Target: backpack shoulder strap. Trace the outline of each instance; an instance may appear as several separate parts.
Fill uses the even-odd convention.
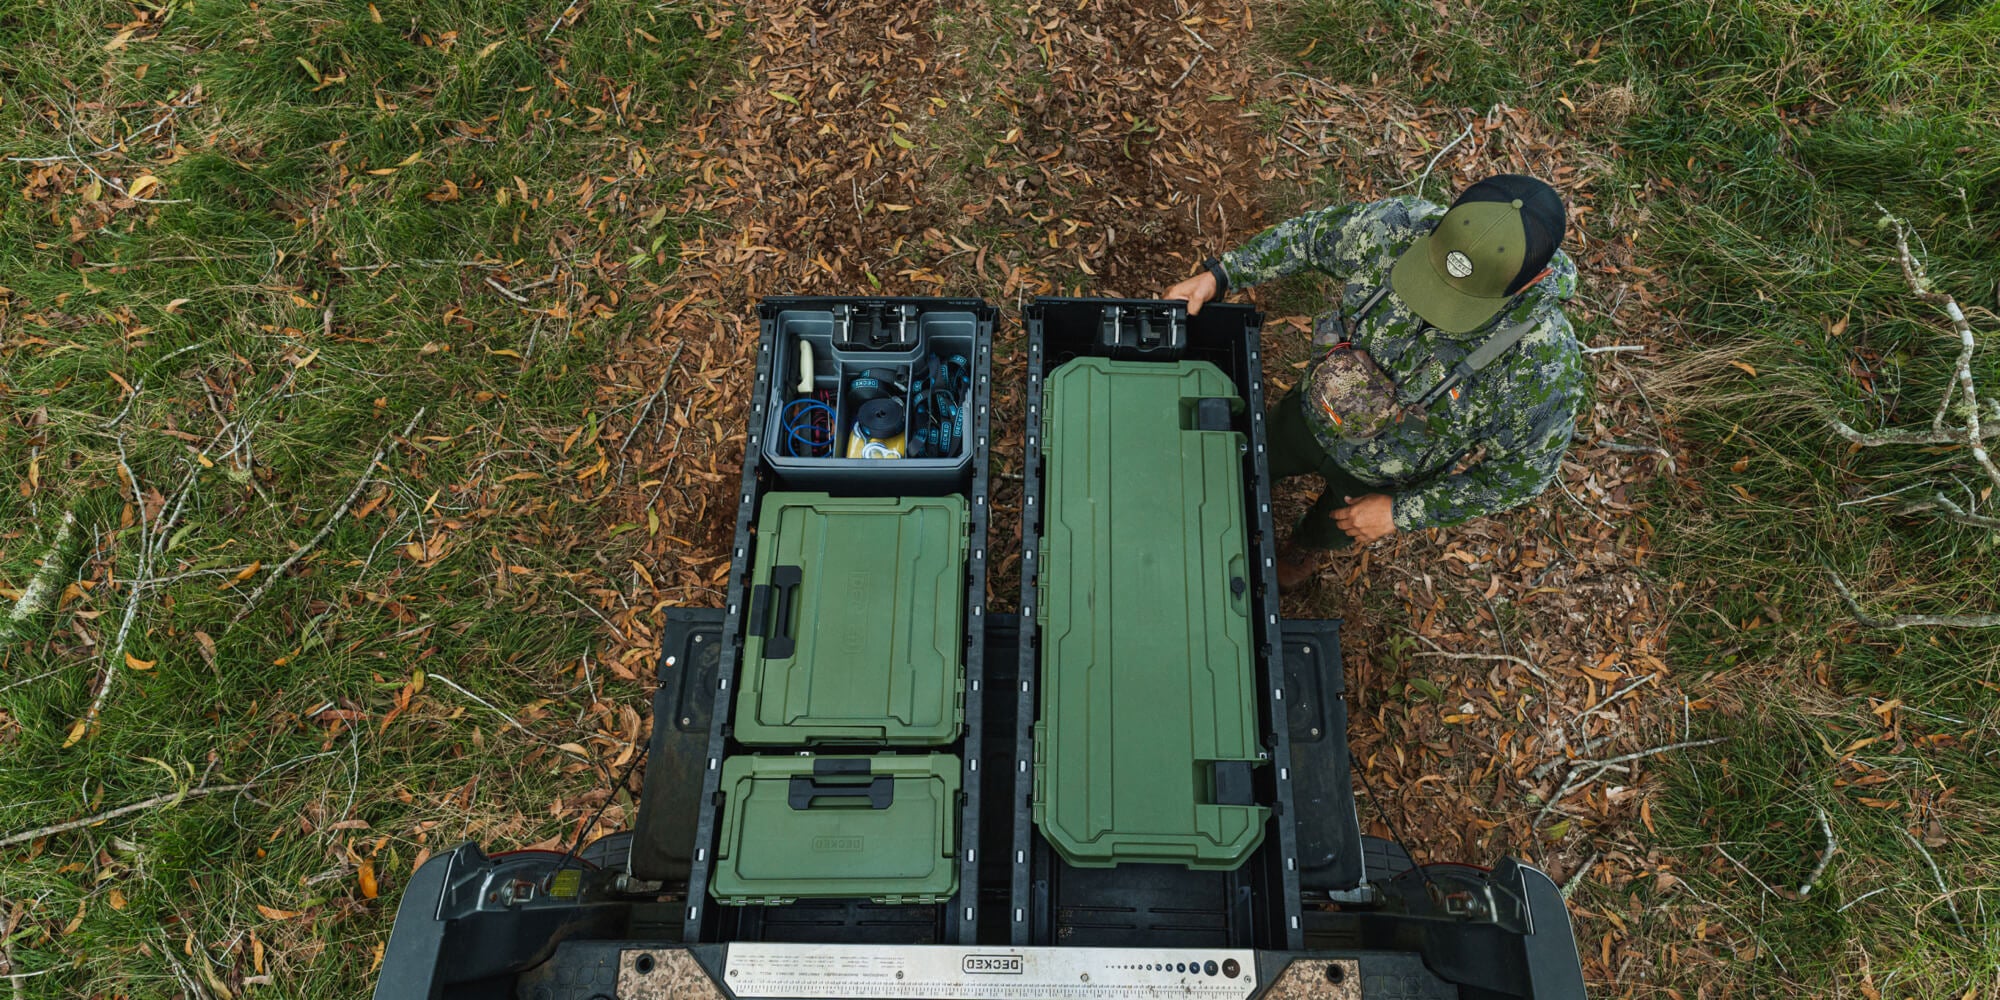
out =
[[[1453,391],[1464,379],[1488,366],[1513,347],[1531,331],[1540,325],[1540,319],[1532,313],[1528,318],[1515,322],[1503,324],[1469,354],[1461,360],[1430,390],[1418,402],[1419,406],[1429,407],[1446,394]]]
[[[1351,342],[1361,323],[1367,319],[1390,293],[1391,285],[1386,280],[1374,290],[1359,304],[1351,319],[1343,313],[1339,316],[1344,338]]]
[[[1468,372],[1476,372],[1486,367],[1520,341],[1529,332],[1541,324],[1534,314],[1523,320],[1504,325],[1497,330],[1461,362]]]

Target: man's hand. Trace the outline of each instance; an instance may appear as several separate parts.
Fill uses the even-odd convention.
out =
[[[1217,289],[1215,276],[1205,270],[1201,273],[1186,279],[1167,290],[1161,297],[1167,300],[1185,300],[1188,304],[1188,315],[1197,315],[1204,304],[1215,297]]]
[[[1369,494],[1359,498],[1342,497],[1349,505],[1335,511],[1332,516],[1338,526],[1359,545],[1366,545],[1396,531],[1393,519],[1393,503],[1389,496],[1381,494]]]

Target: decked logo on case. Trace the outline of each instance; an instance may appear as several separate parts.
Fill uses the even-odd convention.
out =
[[[969,954],[962,957],[962,972],[969,974],[1008,975],[1024,975],[1024,960],[1020,955]]]
[[[811,841],[811,850],[815,852],[861,852],[864,846],[864,838],[857,836],[818,836]]]

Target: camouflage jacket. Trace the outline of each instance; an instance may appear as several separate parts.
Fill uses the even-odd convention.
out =
[[[1501,324],[1531,320],[1537,324],[1511,350],[1463,382],[1457,399],[1443,399],[1365,440],[1345,440],[1309,406],[1304,409],[1322,446],[1340,467],[1393,497],[1393,522],[1402,530],[1449,525],[1516,507],[1538,495],[1558,473],[1585,390],[1580,348],[1559,303],[1573,295],[1578,277],[1573,263],[1559,249],[1550,264],[1553,274],[1529,290],[1522,302],[1491,326],[1469,335],[1450,335],[1422,322],[1392,293],[1359,325],[1351,339],[1356,348],[1367,351],[1396,383],[1399,401],[1410,405]],[[1432,230],[1446,209],[1417,197],[1398,197],[1372,203],[1334,206],[1281,222],[1219,259],[1232,287],[1246,287],[1314,268],[1344,283],[1331,311],[1315,320],[1314,352],[1344,339],[1340,319],[1388,279],[1392,265],[1412,240]]]

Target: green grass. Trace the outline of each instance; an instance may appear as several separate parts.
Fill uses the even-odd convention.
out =
[[[1937,309],[1913,301],[1895,264],[1893,233],[1876,224],[1886,210],[1909,221],[1936,285],[1955,294],[1985,338],[1975,373],[1988,401],[2000,394],[2000,46],[2000,4],[1729,0],[1713,4],[1642,4],[1589,0],[1547,6],[1499,0],[1451,8],[1360,0],[1309,0],[1284,7],[1272,43],[1322,79],[1395,88],[1406,96],[1481,110],[1504,101],[1573,127],[1609,107],[1622,178],[1647,200],[1651,223],[1637,236],[1644,261],[1670,280],[1684,336],[1670,342],[1662,380],[1676,432],[1695,459],[1688,486],[1656,488],[1649,513],[1672,557],[1660,571],[1693,598],[1674,623],[1674,667],[1684,688],[1716,709],[1694,716],[1730,742],[1690,754],[1690,766],[1663,770],[1671,787],[1658,838],[1679,861],[1674,873],[1709,902],[1716,934],[1756,948],[1719,949],[1736,963],[1693,962],[1687,926],[1652,906],[1686,896],[1640,881],[1623,890],[1585,889],[1589,906],[1640,916],[1631,937],[1680,948],[1684,960],[1656,968],[1652,981],[1802,995],[1855,995],[1861,983],[1892,996],[1989,995],[2000,960],[2000,766],[2000,630],[1856,628],[1829,583],[1829,568],[1849,579],[1871,613],[2000,613],[1993,531],[1897,512],[1898,499],[1840,504],[1915,484],[1935,483],[1964,506],[1988,485],[1964,449],[1851,449],[1826,429],[1822,409],[1865,429],[1930,424],[1958,346]],[[1843,849],[1807,901],[1776,899],[1719,856],[1718,843],[1774,887],[1797,887],[1820,855],[1822,807]],[[1923,838],[1951,893],[1944,895],[1904,829]]]
[[[0,585],[23,588],[65,511],[77,515],[83,544],[62,582],[81,582],[0,653],[0,836],[203,783],[258,782],[252,794],[206,797],[0,851],[0,911],[18,919],[4,944],[30,995],[173,995],[187,978],[222,996],[262,973],[273,996],[352,996],[366,992],[402,884],[421,855],[472,838],[507,847],[570,835],[637,734],[616,707],[638,703],[651,662],[603,663],[599,619],[638,602],[626,561],[649,529],[605,537],[593,500],[623,468],[592,473],[614,389],[599,377],[672,270],[680,231],[663,155],[730,39],[696,6],[597,1],[555,26],[562,5],[479,2],[130,5],[49,0],[0,9],[0,156],[34,157],[128,145],[81,161],[0,163],[0,465]],[[237,622],[250,594],[335,514],[381,445],[411,427],[334,529]],[[125,649],[143,670],[111,656],[142,555],[155,552]],[[117,675],[96,726],[66,747],[104,669]],[[533,738],[442,680],[447,677],[535,731]],[[379,898],[362,891],[363,863],[376,874]]]

